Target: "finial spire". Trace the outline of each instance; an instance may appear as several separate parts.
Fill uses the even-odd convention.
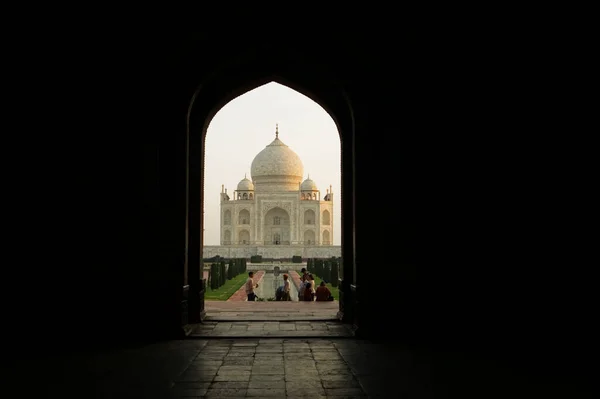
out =
[[[247,176],[247,175],[246,172],[244,177],[246,180]]]
[[[276,123],[276,140],[278,137],[278,123]]]

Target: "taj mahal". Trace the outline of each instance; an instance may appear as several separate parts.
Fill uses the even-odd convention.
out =
[[[341,246],[333,246],[333,193],[330,185],[324,197],[310,176],[304,179],[304,168],[300,157],[279,139],[279,131],[276,125],[275,139],[256,155],[251,165],[251,180],[245,176],[238,184],[236,189],[230,195],[224,185],[221,186],[220,201],[220,245],[208,245],[203,247],[203,258],[210,258],[217,255],[227,258],[249,258],[254,255],[275,259],[290,259],[294,256],[300,256],[304,259],[309,258],[341,257]]]

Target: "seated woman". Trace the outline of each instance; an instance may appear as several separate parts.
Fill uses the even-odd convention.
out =
[[[321,281],[319,287],[317,287],[315,295],[316,297],[316,301],[328,301],[331,296],[331,293],[329,289],[326,285],[324,281]]]
[[[307,280],[306,274],[305,274],[301,276],[301,281],[298,288],[298,299],[299,301],[303,301],[304,299],[304,293],[306,288]]]
[[[306,283],[306,286],[304,290],[303,299],[305,301],[314,301],[314,295],[311,289],[311,285],[310,283]]]
[[[284,287],[282,286],[281,286],[276,289],[275,298],[276,301],[280,301],[282,300]]]

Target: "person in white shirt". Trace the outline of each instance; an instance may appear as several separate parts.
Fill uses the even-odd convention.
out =
[[[309,273],[307,280],[309,284],[310,282],[311,287],[312,288],[310,288],[313,294],[317,293],[316,292],[316,288],[314,277],[313,275]]]
[[[283,292],[282,300],[285,301],[291,301],[290,294],[290,283],[288,274],[284,274],[283,277],[284,281]]]
[[[253,280],[253,275],[254,275],[253,271],[248,272],[249,277],[245,284],[245,291],[247,295],[247,300],[250,301],[255,301],[257,297],[255,293],[254,292],[254,288],[258,288],[258,282],[256,285]]]

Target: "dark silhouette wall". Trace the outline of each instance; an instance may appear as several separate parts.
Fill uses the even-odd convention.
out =
[[[519,94],[504,91],[509,77],[473,43],[436,38],[408,29],[391,36],[341,31],[300,38],[283,34],[229,39],[212,35],[195,34],[122,39],[90,38],[82,47],[68,46],[54,56],[62,67],[48,66],[48,89],[39,100],[40,111],[29,116],[54,134],[35,142],[36,159],[50,159],[24,178],[32,186],[30,211],[35,213],[21,256],[7,273],[22,284],[6,290],[5,312],[13,338],[28,339],[30,350],[68,350],[177,337],[184,264],[198,265],[201,236],[202,131],[213,115],[233,97],[273,79],[312,97],[331,113],[342,133],[344,191],[342,197],[344,258],[353,268],[359,302],[358,321],[360,335],[373,338],[394,338],[407,343],[446,350],[466,351],[506,359],[517,355],[534,361],[545,370],[575,361],[580,350],[592,351],[592,293],[580,263],[574,262],[560,231],[548,229],[550,214],[539,210],[545,199],[535,185],[545,174],[527,135],[512,118],[511,104]],[[381,204],[394,207],[384,212],[394,216],[392,221],[380,216]],[[392,191],[397,202],[389,202]]]

